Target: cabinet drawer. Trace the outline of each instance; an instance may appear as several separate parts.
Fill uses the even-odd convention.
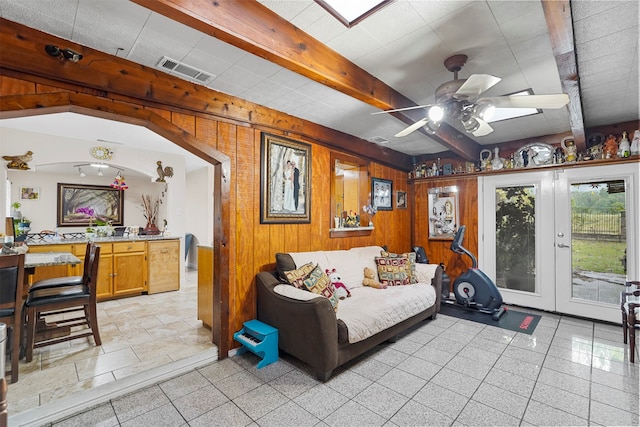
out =
[[[86,244],[74,244],[72,253],[77,256],[84,256],[86,253]]]
[[[121,242],[113,243],[113,252],[116,253],[139,252],[144,252],[146,248],[146,242],[142,241],[137,242],[133,242]]]
[[[101,257],[108,254],[112,254],[113,252],[113,247],[112,243],[108,243],[100,242],[96,244],[100,247],[100,255]]]
[[[72,253],[72,245],[68,244],[55,244],[51,245],[35,245],[29,246],[29,252],[37,252],[39,253],[44,252],[67,252]]]

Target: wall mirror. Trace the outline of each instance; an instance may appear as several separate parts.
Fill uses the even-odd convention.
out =
[[[370,190],[369,185],[368,172],[369,162],[359,158],[345,154],[331,152],[331,163],[332,167],[331,176],[331,221],[332,237],[340,237],[332,233],[337,230],[346,231],[356,231],[359,224],[352,219],[357,216],[358,219],[362,214],[362,206],[366,205],[368,196]],[[368,219],[364,225],[368,224]]]

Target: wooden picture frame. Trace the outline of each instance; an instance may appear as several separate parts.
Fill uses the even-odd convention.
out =
[[[402,191],[397,191],[396,194],[396,208],[406,209],[407,207],[407,201],[406,192]]]
[[[429,188],[428,193],[429,219],[429,239],[438,240],[453,240],[459,224],[458,190],[457,186],[448,186],[450,187]]]
[[[115,225],[123,225],[124,194],[122,190],[106,186],[71,184],[58,183],[57,206],[57,226],[63,227],[68,226],[83,226],[96,225],[97,220]]]
[[[262,132],[261,139],[261,204],[260,220],[261,224],[278,223],[311,223],[311,145],[286,138]]]
[[[40,188],[38,187],[21,187],[20,190],[20,199],[23,200],[38,200],[39,198],[40,192]]]
[[[379,210],[393,210],[392,201],[393,189],[393,185],[392,181],[384,179],[378,178],[372,178],[371,185],[372,205]]]

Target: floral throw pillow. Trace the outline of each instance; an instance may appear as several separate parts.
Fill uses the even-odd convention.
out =
[[[334,311],[337,311],[339,300],[335,293],[335,289],[328,276],[317,264],[316,266],[311,272],[303,281],[306,290],[310,291],[310,292],[324,296],[329,299]]]
[[[285,271],[285,275],[288,283],[300,289],[307,290],[303,282],[304,279],[313,271],[314,267],[312,262],[306,264],[295,270]]]
[[[376,257],[375,259],[378,271],[379,280],[383,285],[394,286],[406,285],[410,284],[409,277],[406,272],[406,265],[408,261],[406,257]]]
[[[416,271],[416,252],[411,252],[400,254],[393,253],[384,251],[381,252],[381,257],[407,257],[406,272],[409,279],[409,283],[414,284],[419,282],[417,278]]]

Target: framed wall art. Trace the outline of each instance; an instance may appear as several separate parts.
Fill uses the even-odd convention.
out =
[[[40,191],[39,187],[21,187],[20,192],[20,198],[23,200],[38,200],[40,195]]]
[[[310,223],[311,201],[311,145],[271,134],[262,133],[261,140],[261,215],[260,220],[262,224],[275,223]]]
[[[442,240],[453,240],[459,224],[458,194],[458,190],[457,186],[450,186],[448,187],[431,188],[428,190],[429,222],[429,239]]]
[[[407,208],[407,203],[406,192],[402,191],[397,191],[396,194],[396,208]]]
[[[392,201],[392,181],[384,179],[376,178],[372,178],[372,185],[371,189],[372,199],[373,206],[380,210],[393,210]]]
[[[102,186],[58,183],[57,208],[57,226],[83,226],[96,225],[97,220],[114,225],[123,225],[123,213],[124,203],[122,191],[108,186]]]

